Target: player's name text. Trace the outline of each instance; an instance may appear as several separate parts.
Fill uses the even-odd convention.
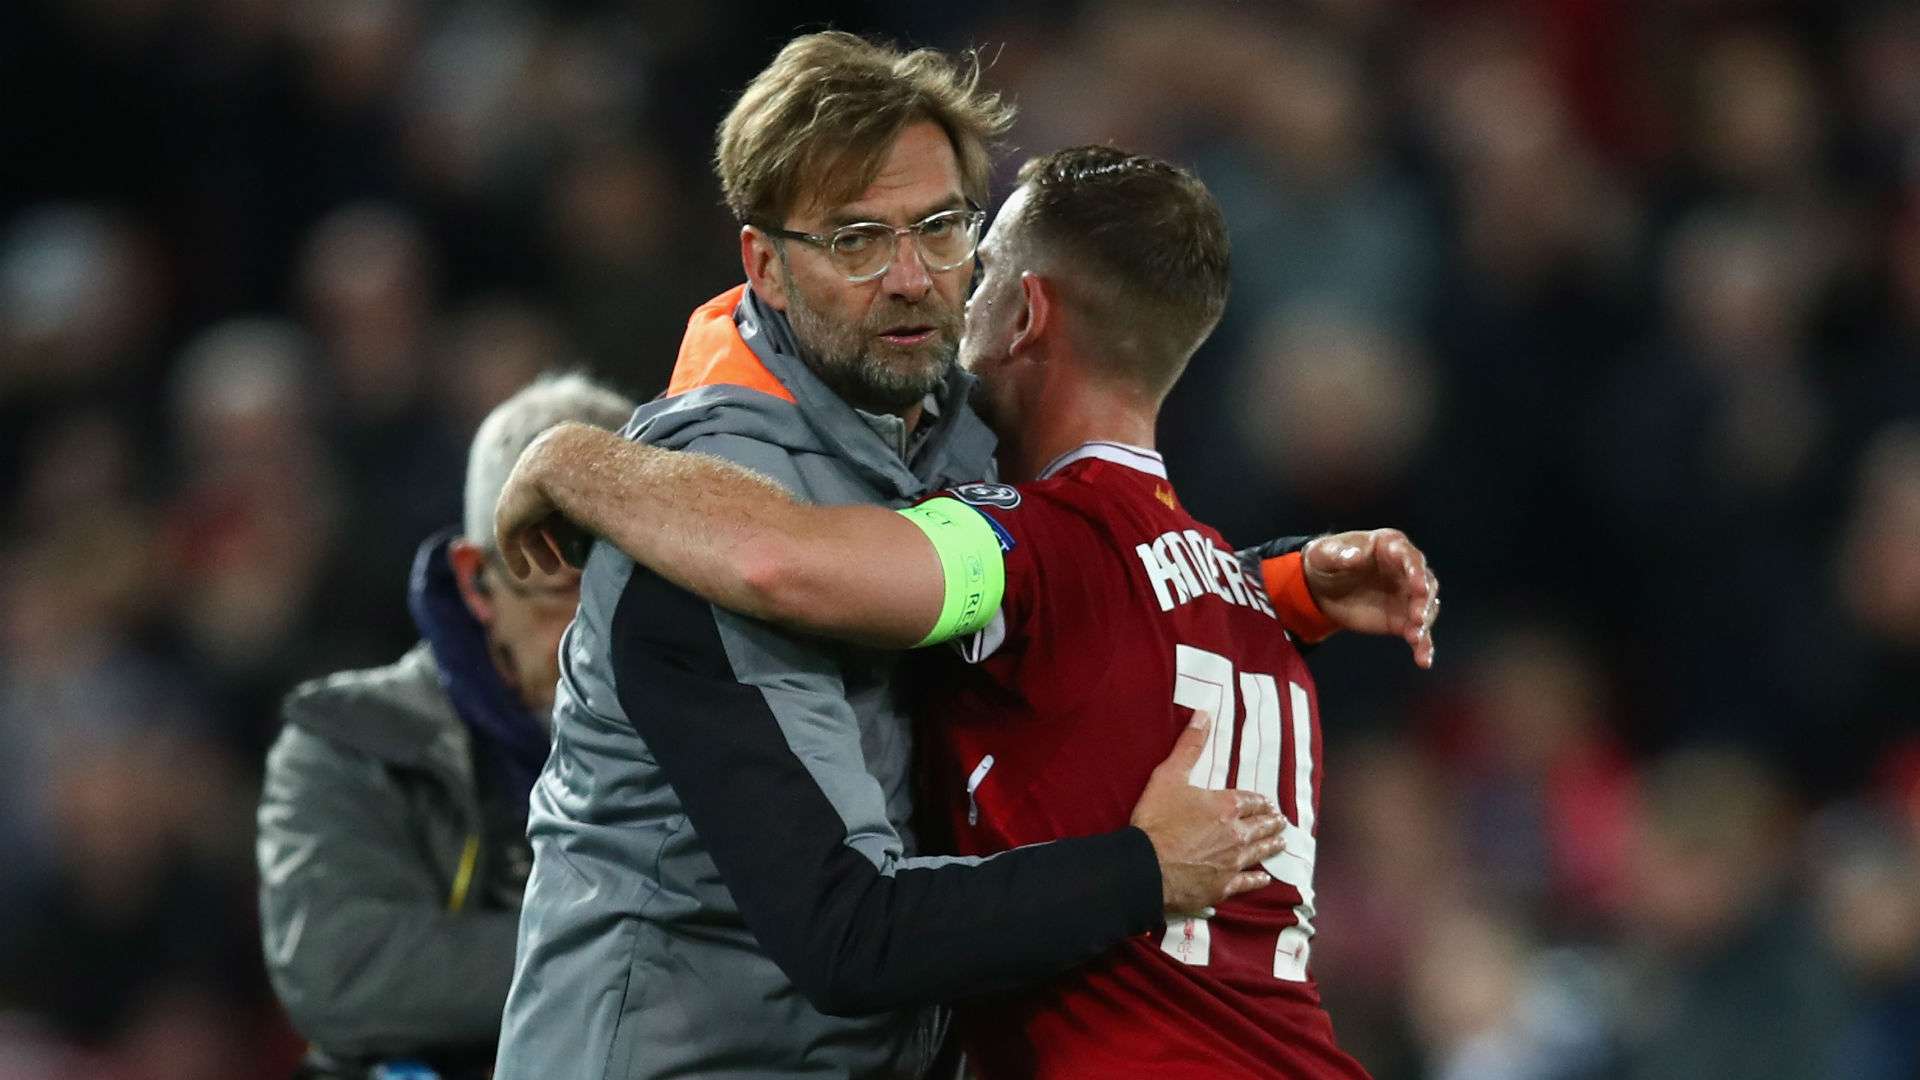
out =
[[[1252,583],[1238,555],[1217,547],[1197,530],[1168,531],[1150,542],[1137,545],[1136,551],[1146,571],[1148,580],[1163,612],[1208,595],[1276,617],[1262,583],[1256,578]]]

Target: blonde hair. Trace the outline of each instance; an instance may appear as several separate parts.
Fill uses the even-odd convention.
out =
[[[898,133],[917,120],[937,123],[951,140],[959,165],[964,194],[977,205],[985,205],[990,164],[989,143],[1009,130],[1015,109],[980,87],[981,66],[972,52],[953,57],[925,48],[904,53],[845,32],[831,31],[797,37],[750,83],[718,129],[715,165],[727,205],[742,224],[777,225],[802,204],[830,206],[852,201],[872,183]]]

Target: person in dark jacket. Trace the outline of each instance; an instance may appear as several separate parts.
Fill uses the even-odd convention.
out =
[[[566,419],[617,429],[633,411],[632,402],[575,374],[540,379],[492,410],[475,435],[466,470],[464,524],[425,540],[414,560],[407,601],[423,640],[392,665],[315,679],[296,688],[283,704],[284,727],[270,751],[257,826],[264,955],[273,986],[297,1028],[313,1043],[302,1076],[338,1078],[371,1076],[382,1066],[412,1061],[449,1078],[484,1075],[490,1069],[514,961],[517,914],[532,859],[525,838],[529,791],[547,756],[559,641],[577,606],[579,574],[570,570],[521,582],[503,570],[492,536],[493,503],[519,454],[539,432]]]

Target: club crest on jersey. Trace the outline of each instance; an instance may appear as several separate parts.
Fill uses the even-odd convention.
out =
[[[1012,509],[1020,505],[1022,497],[1017,489],[1008,485],[984,482],[977,482],[960,485],[952,489],[954,496],[963,502],[977,506],[990,506],[1002,509]]]

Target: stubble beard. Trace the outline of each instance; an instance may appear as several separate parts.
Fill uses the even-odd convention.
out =
[[[905,303],[882,298],[857,325],[841,322],[811,305],[789,274],[785,282],[788,300],[787,316],[808,367],[842,399],[867,412],[897,414],[918,404],[943,384],[957,363],[961,323],[958,313],[946,309],[934,291],[919,303]],[[921,344],[905,348],[890,345],[878,337],[885,329],[903,325],[927,325],[935,328],[931,339]]]

